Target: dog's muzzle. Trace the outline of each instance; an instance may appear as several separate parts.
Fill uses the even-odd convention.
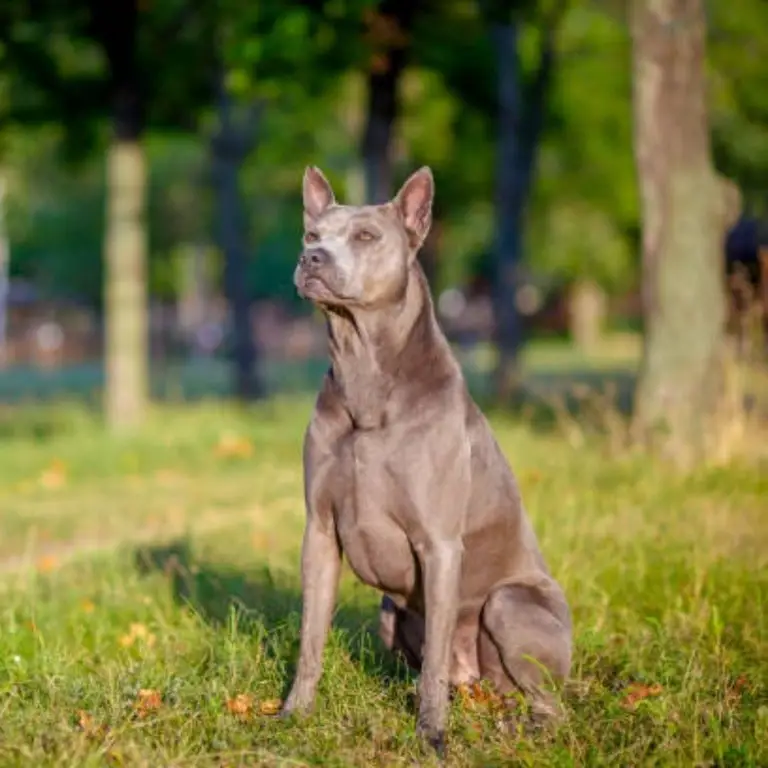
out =
[[[305,298],[310,299],[324,297],[328,292],[327,279],[332,271],[332,256],[325,248],[313,248],[304,250],[300,255],[294,277],[294,282],[300,294]]]

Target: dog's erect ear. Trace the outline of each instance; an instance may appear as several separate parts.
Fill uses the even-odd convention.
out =
[[[403,221],[411,239],[411,245],[416,248],[420,247],[429,231],[432,218],[432,204],[434,196],[434,183],[432,173],[429,167],[424,166],[412,174],[403,185],[395,197],[394,202],[402,217]]]
[[[306,167],[303,180],[303,201],[305,216],[313,220],[322,214],[327,208],[335,203],[334,193],[329,182],[320,170],[315,166]]]

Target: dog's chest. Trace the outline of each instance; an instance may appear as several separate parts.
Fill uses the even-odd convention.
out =
[[[387,468],[386,452],[369,444],[370,436],[354,432],[341,446],[338,456],[338,472],[333,495],[337,531],[347,560],[351,568],[364,583],[395,595],[410,596],[416,584],[416,562],[402,519],[402,490]]]

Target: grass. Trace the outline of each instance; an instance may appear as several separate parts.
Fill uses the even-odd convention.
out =
[[[283,722],[268,715],[291,681],[297,650],[300,601],[297,566],[303,520],[300,445],[312,398],[293,395],[247,411],[216,403],[158,407],[143,431],[129,438],[108,437],[84,405],[52,406],[5,416],[0,459],[0,765],[157,766],[430,765],[414,735],[413,680],[386,657],[374,635],[377,596],[346,573],[315,714],[304,722]],[[644,456],[618,451],[610,442],[586,432],[576,448],[556,430],[541,431],[526,421],[494,414],[493,426],[520,479],[526,503],[549,563],[570,597],[576,625],[573,676],[561,693],[569,717],[553,734],[502,734],[488,708],[453,702],[448,762],[455,765],[764,766],[768,760],[768,465],[745,461],[681,476]]]

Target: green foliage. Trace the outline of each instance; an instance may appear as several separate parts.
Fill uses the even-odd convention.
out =
[[[558,61],[550,108],[550,119],[539,157],[539,174],[532,204],[529,261],[537,273],[568,281],[582,277],[593,277],[608,291],[625,289],[636,271],[633,231],[639,216],[632,141],[632,115],[628,31],[621,21],[585,4],[574,5],[563,17],[558,36]]]
[[[633,273],[634,259],[625,235],[618,229],[608,213],[582,199],[571,203],[559,202],[550,209],[539,227],[532,233],[530,254],[532,266],[540,274],[568,281],[584,278],[592,279],[608,292],[626,289]]]
[[[738,184],[742,191],[747,208],[759,215],[768,214],[768,199],[765,180],[768,175],[768,74],[762,63],[768,55],[768,6],[759,0],[746,0],[739,6],[739,14],[721,3],[711,3],[709,23],[710,116],[716,164],[719,170]]]
[[[527,263],[537,273],[560,281],[591,274],[610,290],[622,290],[636,276],[639,212],[633,153],[629,31],[621,2],[587,0],[480,3],[467,0],[421,3],[410,39],[410,64],[401,86],[402,112],[396,135],[396,181],[422,162],[432,165],[437,183],[436,217],[441,227],[440,284],[466,281],[491,245],[497,131],[495,61],[488,21],[516,19],[521,26],[521,67],[526,84],[531,80],[541,48],[543,24],[555,24],[556,59],[533,194],[527,208]],[[365,85],[372,41],[361,33],[375,0],[243,3],[158,0],[143,8],[138,51],[146,88],[150,155],[149,225],[153,290],[169,298],[176,292],[174,254],[188,242],[211,239],[212,226],[207,143],[215,123],[214,84],[217,71],[226,70],[228,86],[241,104],[265,104],[255,147],[241,173],[247,208],[253,294],[294,297],[290,281],[301,225],[298,195],[303,166],[316,162],[328,172],[340,197],[353,198],[360,181],[359,141],[366,107]],[[108,108],[106,58],[89,30],[86,4],[63,6],[47,1],[2,4],[0,23],[5,33],[0,52],[0,112],[8,125],[21,126],[28,142],[22,153],[8,126],[0,132],[0,160],[14,179],[13,270],[40,276],[53,288],[100,296],[98,257],[103,221],[100,167],[89,161],[76,173],[59,166],[60,155],[88,159],[105,144]],[[768,7],[759,0],[746,0],[738,15],[722,4],[710,4],[711,121],[717,167],[741,186],[747,206],[757,213],[768,210],[764,181],[768,173],[768,85],[762,62],[768,53]],[[46,145],[44,124],[58,125],[56,149]],[[30,156],[38,141],[42,142],[38,158]]]

